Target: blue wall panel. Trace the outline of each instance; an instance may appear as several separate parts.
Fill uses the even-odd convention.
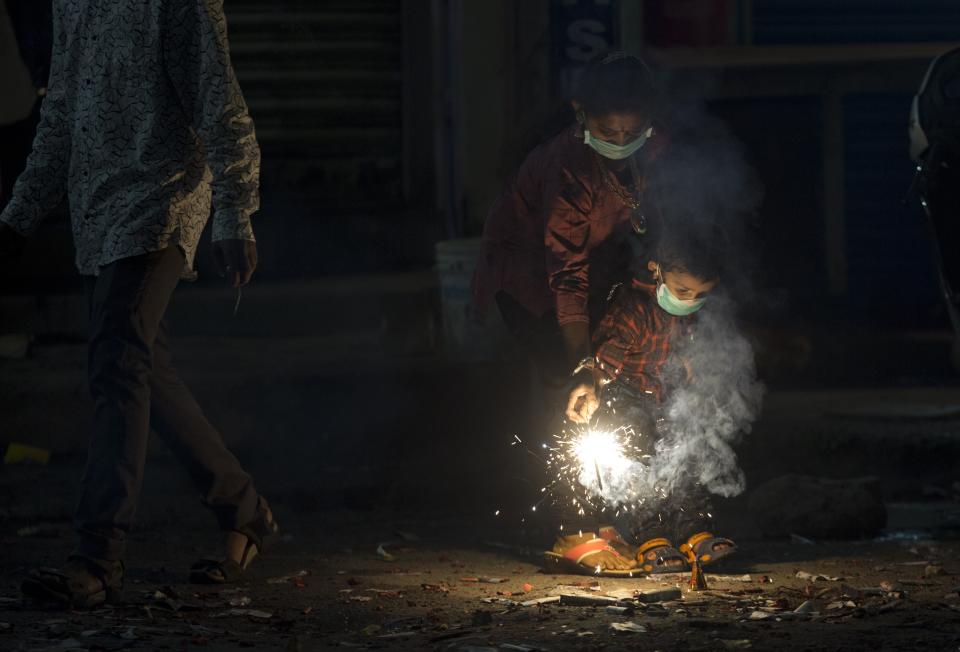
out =
[[[753,40],[755,44],[798,44],[951,41],[960,40],[960,0],[753,0]]]
[[[851,304],[864,308],[876,308],[884,306],[920,308],[933,305],[937,302],[937,281],[922,214],[915,197],[905,207],[901,203],[912,182],[914,167],[908,156],[906,129],[911,95],[863,94],[849,96],[844,103],[845,151],[845,201],[847,266]]]

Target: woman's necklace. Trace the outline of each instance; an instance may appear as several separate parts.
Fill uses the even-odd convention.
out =
[[[601,160],[599,155],[594,152],[594,157],[600,174],[605,184],[619,199],[623,205],[636,211],[641,207],[642,202],[631,192],[613,178],[613,174],[604,164]],[[638,191],[641,189],[641,181],[639,171],[636,163],[633,157],[630,157],[628,162],[633,182],[631,187]]]
[[[631,226],[637,235],[645,235],[647,228],[647,222],[645,216],[641,210],[642,201],[638,199],[634,192],[642,192],[642,180],[635,159],[631,156],[628,162],[633,182],[632,186],[633,192],[625,188],[613,178],[613,174],[602,161],[599,155],[594,152],[594,157],[600,174],[606,186],[616,195],[623,205],[629,208],[633,211],[630,217]]]

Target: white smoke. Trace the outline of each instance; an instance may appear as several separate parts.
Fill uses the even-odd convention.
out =
[[[738,495],[745,489],[745,477],[739,465],[734,447],[759,416],[765,386],[756,379],[753,348],[736,326],[730,301],[715,295],[706,307],[698,313],[688,337],[674,349],[663,380],[668,389],[655,447],[645,459],[636,448],[637,436],[629,425],[610,432],[585,428],[574,440],[570,456],[562,459],[561,466],[575,459],[576,479],[588,497],[616,509],[637,507],[652,499],[672,497],[682,501],[685,493],[698,485],[711,493],[726,497]]]
[[[737,495],[745,489],[745,479],[733,448],[744,434],[749,432],[760,411],[764,387],[756,378],[754,352],[749,342],[739,331],[733,318],[730,304],[720,297],[711,297],[709,306],[700,311],[689,340],[676,351],[673,362],[674,377],[680,381],[667,398],[663,435],[657,445],[657,453],[650,469],[653,484],[666,494],[677,492],[693,479],[711,493],[727,497]]]

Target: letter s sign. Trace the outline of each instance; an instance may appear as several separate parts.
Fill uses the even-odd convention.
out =
[[[599,54],[611,48],[607,37],[607,26],[597,19],[578,19],[571,22],[568,26],[566,32],[567,43],[565,49],[566,58],[571,61],[585,62],[590,60]]]

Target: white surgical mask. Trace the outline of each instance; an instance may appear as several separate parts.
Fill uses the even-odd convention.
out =
[[[686,316],[698,311],[704,304],[707,298],[703,297],[698,299],[684,300],[677,298],[669,289],[666,285],[662,275],[658,268],[659,283],[656,292],[657,301],[659,306],[671,315],[678,316]]]
[[[649,127],[646,131],[637,138],[623,145],[617,145],[594,137],[589,130],[584,129],[584,143],[603,157],[613,160],[621,160],[631,156],[641,149],[650,136],[653,134],[653,128]]]

